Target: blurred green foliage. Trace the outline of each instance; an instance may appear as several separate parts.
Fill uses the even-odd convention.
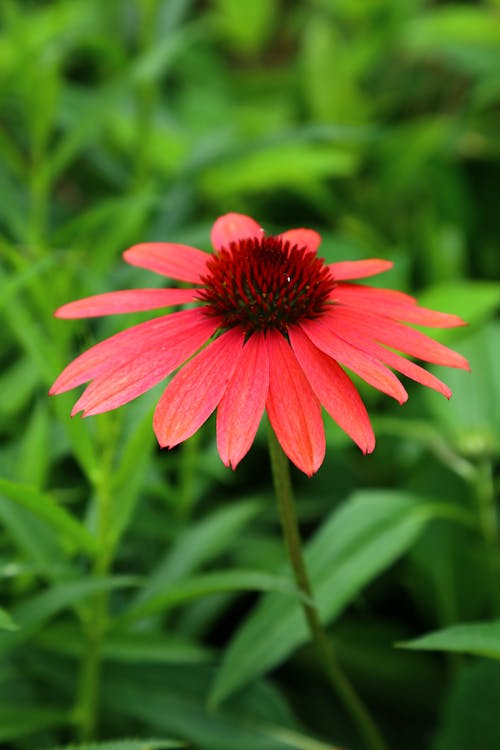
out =
[[[387,256],[396,266],[380,283],[418,292],[423,303],[460,314],[472,325],[446,338],[471,360],[472,374],[446,372],[455,394],[451,402],[415,386],[404,412],[367,386],[359,385],[373,415],[379,443],[373,456],[363,458],[333,423],[327,423],[328,452],[324,466],[312,481],[296,476],[299,507],[322,615],[344,666],[369,704],[394,750],[494,750],[500,736],[497,706],[500,666],[466,654],[499,656],[500,560],[496,499],[500,425],[499,295],[500,73],[500,3],[404,0],[3,0],[0,4],[0,363],[0,569],[2,596],[0,615],[0,743],[15,750],[61,748],[80,739],[82,750],[158,750],[187,742],[201,750],[327,750],[333,741],[354,750],[358,741],[340,707],[331,698],[305,640],[295,592],[289,587],[272,495],[263,434],[235,474],[219,463],[212,423],[178,450],[162,454],[155,445],[150,418],[159,389],[110,415],[70,420],[71,395],[48,401],[47,388],[74,354],[124,325],[118,320],[72,323],[52,319],[53,309],[71,299],[106,290],[154,284],[158,279],[120,262],[120,251],[140,240],[174,240],[207,248],[211,221],[227,210],[250,213],[270,231],[313,225],[324,237],[322,252],[329,261]],[[439,631],[409,645],[438,653],[393,648],[429,631]]]

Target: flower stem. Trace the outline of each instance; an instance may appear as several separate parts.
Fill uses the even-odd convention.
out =
[[[304,559],[289,470],[289,463],[272,429],[269,427],[269,448],[273,478],[285,544],[298,588],[305,596],[302,602],[302,606],[312,641],[317,651],[325,675],[350,715],[364,741],[366,748],[370,750],[386,750],[387,747],[374,721],[337,661],[333,647],[320,620],[317,608],[313,599],[313,594]]]

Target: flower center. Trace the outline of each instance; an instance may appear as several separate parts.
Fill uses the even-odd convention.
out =
[[[294,245],[277,237],[243,239],[215,252],[207,262],[207,274],[201,278],[205,288],[199,292],[198,298],[206,303],[205,311],[209,315],[219,318],[225,328],[240,326],[247,334],[275,328],[285,334],[289,325],[320,316],[326,310],[335,282],[327,266],[312,250]]]

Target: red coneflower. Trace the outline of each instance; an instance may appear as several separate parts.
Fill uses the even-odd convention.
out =
[[[468,369],[468,362],[459,354],[400,322],[437,327],[452,327],[464,324],[459,317],[419,307],[414,298],[400,292],[346,282],[382,273],[393,266],[389,261],[376,259],[326,264],[316,253],[322,237],[311,229],[294,229],[270,238],[252,218],[231,212],[217,219],[212,230],[213,255],[179,243],[139,243],[124,253],[126,262],[193,285],[190,289],[140,289],[106,293],[63,305],[55,314],[65,319],[150,310],[192,302],[195,306],[136,325],[97,344],[74,360],[57,379],[49,393],[57,394],[91,381],[71,412],[86,416],[109,411],[135,398],[180,368],[161,396],[154,415],[154,429],[160,446],[172,448],[192,435],[217,408],[217,444],[222,461],[234,469],[251,446],[264,410],[286,455],[307,475],[313,474],[323,462],[325,442],[321,405],[366,454],[374,449],[375,439],[365,406],[341,364],[384,393],[402,403],[408,398],[404,387],[390,368],[449,397],[452,391],[432,374],[392,350],[397,350],[430,363]]]

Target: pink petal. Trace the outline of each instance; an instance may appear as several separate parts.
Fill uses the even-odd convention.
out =
[[[107,369],[90,383],[72,410],[72,416],[84,410],[84,416],[95,415],[118,407],[134,399],[160,382],[187,360],[207,341],[214,332],[216,326],[207,318],[200,320],[198,327],[179,332],[169,345],[156,346],[121,364],[115,368]]]
[[[196,289],[137,289],[111,292],[93,296],[68,303],[62,306],[54,313],[57,318],[81,318],[142,311],[156,309],[190,302],[196,299]]]
[[[329,264],[328,266],[335,280],[338,281],[368,277],[382,273],[391,269],[394,265],[391,261],[380,259],[366,259],[368,260],[350,261],[345,261]]]
[[[413,298],[408,298],[409,301],[405,300],[406,295],[395,296],[393,290],[376,289],[368,287],[344,284],[339,284],[333,291],[331,296],[332,300],[353,308],[357,309],[366,315],[366,309],[379,315],[384,315],[393,319],[431,327],[440,327],[444,328],[467,325],[464,321],[456,315],[434,311],[414,304]]]
[[[231,242],[237,242],[242,239],[249,238],[262,238],[264,235],[264,230],[259,226],[255,220],[243,214],[233,213],[227,213],[216,220],[211,231],[211,239],[213,247],[217,250],[229,246]]]
[[[49,392],[52,395],[69,390],[98,376],[105,371],[114,369],[145,352],[168,347],[177,344],[179,338],[200,327],[213,332],[216,323],[201,313],[199,309],[193,309],[170,314],[139,324],[114,335],[89,349],[70,363],[56,380]]]
[[[320,404],[312,389],[289,344],[282,335],[274,331],[268,331],[267,344],[269,356],[269,391],[266,407],[271,425],[285,453],[296,466],[308,476],[317,471],[323,460],[325,452],[325,437]]]
[[[217,441],[219,454],[224,464],[234,469],[251,447],[265,407],[269,385],[269,363],[266,342],[263,333],[254,333],[244,345],[237,367],[219,404],[217,412]]]
[[[364,453],[371,453],[375,446],[375,438],[366,409],[357,390],[351,380],[336,362],[314,346],[308,337],[296,326],[290,326],[289,331],[290,340],[296,356],[313,390],[323,406],[337,424],[354,440]]]
[[[315,252],[321,243],[322,239],[320,234],[312,229],[302,228],[288,230],[277,236],[285,242],[289,242],[291,246],[298,246],[300,249],[304,247]]]
[[[155,243],[144,243],[138,244],[125,251],[123,255],[126,262],[132,265],[147,269],[159,274],[178,280],[195,283],[200,282],[200,277],[206,273],[206,264],[211,255],[195,248],[181,244],[157,242]]]
[[[467,360],[459,354],[422,333],[390,319],[370,312],[361,313],[357,310],[339,306],[333,308],[329,316],[341,330],[356,332],[425,361],[447,366],[470,370]]]
[[[164,392],[155,410],[153,425],[160,446],[170,448],[187,439],[206,421],[220,401],[236,367],[244,341],[244,333],[237,329],[232,329],[222,335],[186,364],[175,376]]]
[[[381,391],[394,398],[400,403],[405,402],[408,397],[407,392],[394,374],[376,359],[337,335],[329,326],[328,315],[320,319],[307,321],[301,325],[302,329],[319,349],[329,356],[350,369],[371,385]]]

